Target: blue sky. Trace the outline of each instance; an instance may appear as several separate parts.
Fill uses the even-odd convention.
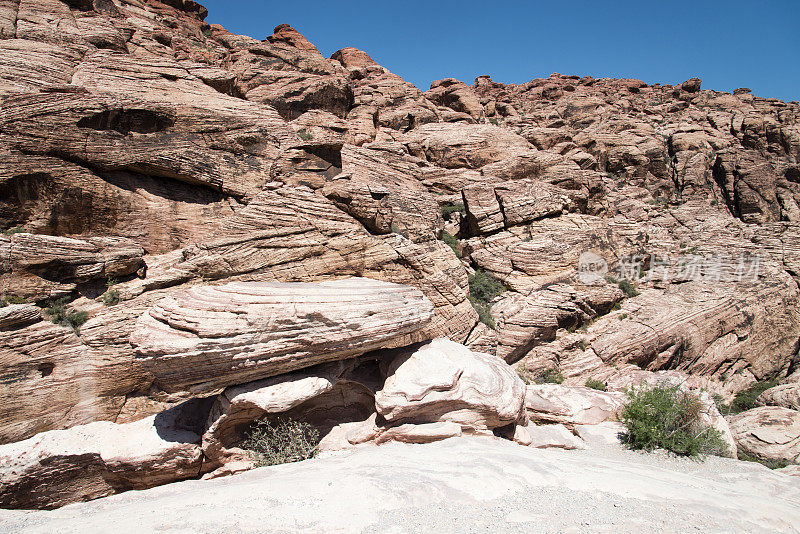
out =
[[[365,50],[381,64],[426,91],[434,80],[452,76],[471,84],[478,75],[489,74],[494,80],[507,83],[520,83],[553,73],[638,78],[650,83],[677,83],[694,76],[703,78],[703,88],[730,91],[738,87],[750,87],[757,96],[800,100],[800,0],[693,0],[664,0],[490,1],[312,1],[200,0],[210,11],[208,22],[221,24],[231,31],[264,40],[276,25],[286,22],[297,28],[327,56],[348,45]]]

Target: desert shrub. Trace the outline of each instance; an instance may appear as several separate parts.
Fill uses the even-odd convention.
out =
[[[48,306],[44,311],[50,321],[55,324],[70,327],[77,331],[88,319],[88,313],[84,311],[78,311],[72,310],[67,307],[68,297],[49,302]]]
[[[3,296],[1,300],[7,305],[16,304],[26,304],[27,300],[25,298],[14,295],[7,295]]]
[[[483,302],[470,295],[468,298],[473,307],[479,316],[479,320],[490,328],[495,330],[496,325],[493,317],[491,313],[491,306],[489,303]]]
[[[297,131],[298,138],[299,137],[304,141],[309,141],[313,139],[313,134],[304,129],[301,129]]]
[[[489,122],[494,125],[496,126],[499,125],[499,122],[497,118],[489,118]]]
[[[442,234],[442,241],[449,246],[450,246],[458,258],[462,257],[459,251],[459,242],[457,238],[448,232],[444,231]]]
[[[496,297],[505,291],[503,284],[498,280],[492,276],[482,271],[476,271],[474,274],[469,276],[469,283],[470,291],[469,300],[478,314],[481,322],[494,329],[495,325],[491,312],[491,307],[490,302]]]
[[[738,451],[738,460],[759,463],[772,470],[784,468],[792,464],[792,462],[784,459],[768,459],[760,457],[745,451]]]
[[[631,449],[651,451],[657,448],[667,449],[679,455],[692,456],[701,456],[707,454],[722,454],[727,450],[727,446],[720,432],[711,427],[704,425],[700,419],[702,408],[700,401],[695,395],[684,391],[678,387],[660,384],[655,386],[645,385],[627,391],[628,402],[620,414],[620,420],[627,428],[623,439]]]
[[[116,289],[112,288],[118,283],[115,279],[109,278],[106,284],[108,289],[99,299],[107,306],[114,306],[118,304],[121,300],[120,292]]]
[[[639,295],[640,293],[636,288],[632,282],[626,279],[623,279],[618,282],[619,287],[627,297],[634,297]]]
[[[591,378],[584,383],[586,387],[600,391],[607,391],[607,384],[597,379]]]
[[[441,207],[441,213],[443,220],[450,221],[452,214],[457,212],[462,214],[466,214],[465,208],[463,203],[455,203],[451,204],[446,204]]]
[[[470,295],[484,302],[489,302],[504,292],[505,288],[501,281],[489,274],[482,271],[477,271],[469,277]]]
[[[319,431],[308,423],[286,419],[272,422],[265,420],[255,422],[251,427],[240,447],[251,452],[256,460],[256,467],[268,466],[301,461],[309,459],[316,455],[319,441]]]
[[[778,385],[778,379],[759,381],[755,383],[748,388],[737,393],[733,401],[730,405],[725,405],[723,401],[717,404],[719,411],[725,415],[740,413],[754,408],[756,399],[766,390]]]
[[[108,290],[100,297],[102,302],[107,306],[114,306],[118,304],[121,300],[120,294],[118,290],[112,288]]]
[[[11,236],[18,233],[22,233],[26,231],[23,227],[14,227],[2,231],[5,236]]]
[[[540,374],[536,379],[537,384],[562,384],[565,380],[565,378],[559,370],[555,369],[550,369]]]
[[[520,379],[527,385],[528,385],[534,382],[534,380],[530,370],[524,367],[517,367],[517,373]]]
[[[717,408],[721,414],[726,415],[730,414],[730,405],[726,404],[725,400],[723,396],[717,393],[713,393],[712,398]]]

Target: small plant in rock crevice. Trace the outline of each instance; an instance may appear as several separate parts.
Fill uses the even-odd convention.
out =
[[[114,279],[109,278],[106,284],[108,289],[100,298],[103,303],[107,306],[114,306],[118,304],[121,300],[121,296],[119,290],[113,288],[118,282]]]
[[[254,458],[256,467],[268,466],[301,461],[312,458],[317,454],[319,439],[319,431],[308,423],[289,419],[283,419],[275,421],[262,420],[254,423],[247,432],[245,440],[238,447],[250,451]]]
[[[392,224],[391,227],[391,232],[395,234],[399,235],[407,239],[408,239],[410,235],[408,231],[402,228],[397,224]]]
[[[469,285],[470,289],[469,300],[479,316],[479,320],[494,330],[495,324],[494,319],[491,313],[491,301],[506,290],[501,282],[489,274],[482,271],[477,271],[469,277]]]
[[[632,282],[626,279],[623,279],[618,282],[618,287],[622,290],[626,297],[634,297],[640,295],[640,293]]]
[[[298,138],[299,137],[304,141],[309,141],[313,139],[313,134],[304,129],[301,129],[297,131]]]
[[[698,397],[677,387],[664,384],[654,385],[644,385],[630,389],[627,393],[628,402],[620,414],[620,420],[627,428],[623,440],[631,449],[638,450],[652,451],[657,448],[665,449],[679,455],[698,457],[708,454],[721,455],[727,452],[728,446],[719,431],[702,423],[701,418],[703,407]]]
[[[517,373],[520,379],[527,385],[529,385],[534,382],[533,376],[529,369],[521,366],[517,368]]]
[[[459,213],[463,215],[466,213],[464,203],[452,203],[441,206],[441,212],[442,218],[446,221],[450,221],[453,213]]]
[[[5,295],[0,298],[0,308],[8,305],[21,304],[27,304],[27,299],[14,295]]]
[[[605,392],[607,389],[607,384],[604,382],[594,378],[590,378],[585,382],[585,386],[592,389]]]
[[[77,332],[80,328],[88,319],[88,313],[84,311],[76,311],[68,308],[67,304],[70,300],[66,297],[53,301],[51,301],[48,306],[44,309],[44,313],[51,322],[58,325],[70,327]]]
[[[737,455],[739,460],[749,462],[758,463],[772,470],[781,469],[793,464],[792,462],[784,459],[769,459],[760,457],[745,451],[740,450]]]
[[[22,233],[26,232],[25,228],[21,227],[14,227],[2,231],[4,235],[9,237],[15,234]]]
[[[738,392],[733,400],[728,406],[720,396],[715,396],[715,402],[720,412],[725,415],[737,414],[754,408],[756,399],[765,391],[778,385],[779,381],[778,379],[764,380],[756,382],[746,389]]]
[[[459,246],[460,244],[457,238],[448,232],[444,231],[442,234],[442,241],[446,244],[453,250],[457,257],[461,258],[462,256],[459,250]]]
[[[563,375],[559,370],[555,369],[549,369],[537,376],[535,380],[537,384],[561,384],[565,381],[565,377]]]

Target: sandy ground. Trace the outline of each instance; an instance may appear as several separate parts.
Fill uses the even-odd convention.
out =
[[[159,533],[346,532],[438,532],[800,532],[800,478],[769,471],[763,466],[714,457],[703,463],[659,454],[645,454],[598,447],[587,451],[539,450],[492,438],[456,438],[429,445],[389,444],[300,463],[258,469],[238,476],[208,481],[188,481],[140,492],[131,492],[50,512],[0,511],[0,531],[14,533]]]

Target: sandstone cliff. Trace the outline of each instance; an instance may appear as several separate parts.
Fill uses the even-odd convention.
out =
[[[800,106],[737,91],[732,94],[703,89],[698,78],[676,86],[555,74],[520,85],[505,85],[480,76],[472,85],[453,79],[439,80],[425,93],[352,47],[326,58],[302,35],[284,23],[264,42],[204,22],[208,11],[192,0],[0,0],[0,286],[0,445],[99,421],[133,424],[202,394],[218,404],[205,423],[188,428],[186,476],[198,476],[201,434],[213,469],[228,452],[223,423],[247,407],[250,419],[271,411],[230,391],[279,376],[293,384],[304,369],[382,349],[406,350],[403,362],[392,352],[357,360],[363,375],[366,360],[390,366],[368,380],[341,369],[299,389],[302,402],[329,391],[352,400],[329,443],[390,438],[421,441],[526,422],[519,380],[489,356],[498,356],[527,374],[558,370],[572,386],[595,377],[618,389],[666,370],[675,379],[730,397],[759,379],[776,378],[796,382],[800,333]],[[473,309],[469,280],[477,271],[498,278],[506,291]],[[424,393],[433,379],[449,385],[440,394],[409,401],[409,383]],[[416,343],[443,337],[471,348],[420,349]],[[589,280],[581,269],[588,252],[604,269]],[[66,316],[86,314],[86,320],[52,321],[59,305]],[[107,494],[112,487],[138,487],[114,480],[90,495]],[[97,460],[98,472],[115,472],[109,460]],[[37,438],[45,449],[62,438]]]

